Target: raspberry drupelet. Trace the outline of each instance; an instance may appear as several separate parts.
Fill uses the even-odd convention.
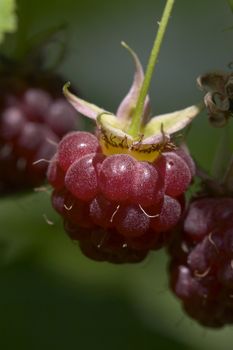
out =
[[[205,327],[217,328],[229,324],[233,324],[233,198],[222,197],[218,198],[210,197],[192,200],[184,219],[179,235],[176,235],[169,249],[169,253],[171,257],[170,268],[170,285],[173,292],[182,302],[183,307],[187,314]]]
[[[37,186],[42,184],[45,179],[48,162],[56,151],[56,145],[63,136],[68,132],[75,129],[77,125],[77,113],[61,94],[60,88],[63,84],[63,80],[55,74],[47,72],[38,74],[34,72],[29,74],[6,74],[2,74],[0,82],[0,90],[1,94],[0,101],[0,194],[12,193]]]
[[[55,156],[49,166],[47,174],[48,181],[53,186],[52,202],[53,208],[64,218],[64,227],[71,239],[78,241],[82,252],[88,257],[98,261],[106,261],[117,263],[140,262],[145,258],[150,250],[155,250],[164,246],[169,237],[168,233],[178,222],[182,214],[184,193],[189,185],[194,174],[195,167],[191,157],[184,149],[175,146],[171,141],[171,135],[185,127],[200,111],[199,106],[192,106],[180,111],[154,117],[147,123],[150,111],[149,104],[149,96],[145,98],[144,108],[140,117],[141,121],[139,129],[132,131],[133,116],[144,80],[144,74],[137,56],[125,43],[124,45],[132,55],[136,68],[136,72],[131,89],[121,103],[117,111],[116,116],[75,96],[64,86],[64,93],[71,104],[82,114],[96,121],[97,127],[95,136],[88,132],[73,132],[66,135],[59,144]]]

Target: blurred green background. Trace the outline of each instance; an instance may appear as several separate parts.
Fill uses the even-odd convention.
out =
[[[169,293],[166,272],[167,257],[163,252],[153,253],[144,263],[134,266],[118,266],[90,261],[81,255],[78,248],[64,234],[61,221],[51,208],[49,194],[30,193],[0,200],[0,262],[0,349],[89,349],[201,349],[231,349],[233,337],[230,327],[215,331],[203,329],[184,315],[178,301]],[[18,0],[19,30],[16,35],[19,45],[23,46],[28,37],[57,25],[66,23],[68,32],[65,59],[58,69],[73,85],[78,87],[87,100],[114,112],[130,86],[133,74],[133,67],[126,51],[119,46],[122,40],[126,41],[138,54],[145,66],[165,1],[161,0],[134,1],[130,0],[106,1],[42,0],[38,1]],[[194,1],[188,0],[177,0],[162,49],[150,91],[152,106],[155,114],[163,113],[182,108],[197,102],[203,97],[195,84],[198,75],[214,69],[227,70],[227,65],[232,59],[232,14],[227,1],[217,0]],[[187,139],[192,153],[201,166],[209,170],[220,131],[210,128],[204,113],[194,123]],[[55,224],[50,226],[43,219],[44,214]],[[8,34],[4,43],[6,50],[11,39]]]

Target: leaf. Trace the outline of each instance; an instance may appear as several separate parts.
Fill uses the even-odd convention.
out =
[[[228,0],[228,2],[230,6],[232,11],[233,11],[233,0]]]
[[[10,33],[15,31],[17,27],[17,19],[15,11],[16,7],[16,5],[15,0],[0,0],[0,44],[3,40],[5,32],[6,33]]]

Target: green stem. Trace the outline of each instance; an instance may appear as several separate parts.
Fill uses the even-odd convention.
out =
[[[166,29],[170,16],[174,2],[174,0],[167,0],[162,17],[160,22],[158,22],[159,26],[158,30],[151,52],[144,79],[143,84],[141,88],[134,114],[132,119],[131,124],[127,132],[134,137],[137,137],[140,132],[142,114],[143,114],[144,105],[150,84],[152,76],[158,56],[162,42]]]

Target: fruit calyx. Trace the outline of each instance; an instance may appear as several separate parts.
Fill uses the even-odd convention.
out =
[[[122,153],[128,154],[141,161],[154,162],[162,152],[174,149],[174,146],[171,141],[171,136],[185,127],[200,113],[203,107],[202,104],[193,105],[181,110],[165,114],[152,117],[149,122],[147,122],[150,112],[150,104],[149,95],[145,100],[141,126],[139,134],[135,136],[130,135],[129,130],[132,119],[132,114],[135,109],[140,90],[142,86],[144,77],[142,66],[137,56],[132,49],[128,49],[132,56],[135,64],[136,70],[133,83],[128,93],[119,106],[115,115],[95,105],[85,101],[74,95],[69,90],[70,83],[65,84],[63,90],[66,97],[76,110],[83,115],[97,122],[97,134],[103,153],[107,155]]]
[[[171,142],[170,136],[188,125],[192,120],[202,109],[202,105],[194,105],[185,109],[171,113],[153,117],[147,122],[150,116],[150,100],[148,94],[150,84],[155,66],[157,62],[160,49],[175,0],[167,0],[161,19],[158,23],[159,27],[153,44],[145,74],[137,54],[124,42],[122,42],[123,47],[130,53],[135,65],[135,75],[130,90],[120,104],[115,115],[97,106],[87,102],[73,95],[68,89],[70,84],[65,85],[63,91],[68,100],[74,107],[81,114],[96,121],[98,130],[98,136],[102,152],[106,155],[117,154],[121,153],[130,155],[138,160],[143,161],[153,162],[158,158],[162,151],[170,150],[174,148]]]

